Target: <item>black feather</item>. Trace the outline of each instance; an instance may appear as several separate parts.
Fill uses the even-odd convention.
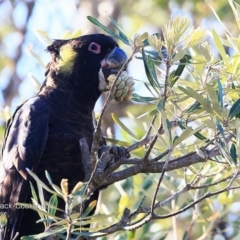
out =
[[[47,183],[45,176],[45,170],[47,170],[55,184],[60,185],[61,179],[68,179],[70,191],[79,181],[84,181],[84,175],[79,144],[80,138],[85,138],[91,147],[93,130],[92,121],[92,112],[95,104],[101,93],[99,89],[99,73],[101,66],[101,61],[105,58],[117,47],[117,43],[110,37],[100,34],[92,34],[73,39],[65,40],[56,40],[46,49],[52,54],[52,61],[47,65],[46,80],[37,95],[18,107],[7,125],[2,153],[2,159],[0,171],[0,204],[9,204],[13,206],[18,202],[31,203],[30,196],[29,177],[25,169],[26,167],[34,171],[43,182]],[[18,210],[11,207],[3,209],[8,216],[8,222],[3,239],[10,240],[19,230],[20,236],[43,232],[43,224],[35,224],[39,216],[32,210]],[[58,65],[61,49],[69,43],[76,55],[69,73],[67,74],[62,72]],[[97,53],[90,52],[88,48],[92,41],[100,46],[101,51]],[[127,58],[123,50],[120,57],[121,63]],[[62,200],[58,207],[64,209],[64,203]],[[51,197],[45,193],[46,201]],[[120,56],[116,56],[117,62]],[[98,193],[93,197],[97,198]]]

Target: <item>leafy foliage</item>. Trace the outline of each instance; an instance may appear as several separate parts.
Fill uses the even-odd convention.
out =
[[[169,232],[173,231],[184,239],[208,239],[215,230],[219,231],[219,223],[227,221],[233,230],[232,237],[238,237],[238,228],[228,216],[234,213],[239,223],[239,213],[231,205],[239,200],[239,174],[240,138],[239,65],[240,61],[239,48],[239,38],[234,37],[228,30],[225,38],[220,37],[214,29],[209,33],[201,28],[194,28],[190,20],[185,17],[178,16],[171,19],[163,28],[163,38],[156,34],[151,35],[147,33],[136,35],[132,40],[128,37],[113,18],[108,17],[117,31],[111,30],[93,17],[87,17],[91,22],[132,49],[132,58],[136,53],[145,70],[147,81],[142,84],[145,91],[143,96],[138,93],[132,94],[132,100],[141,111],[136,114],[129,113],[126,123],[113,113],[113,120],[118,125],[123,139],[107,139],[112,142],[127,146],[133,156],[131,160],[122,161],[111,173],[104,175],[106,182],[118,174],[113,185],[104,190],[101,211],[105,213],[116,212],[112,214],[99,214],[87,217],[95,203],[84,213],[75,213],[76,204],[81,204],[86,198],[84,193],[90,183],[77,185],[74,191],[69,194],[63,181],[61,188],[52,183],[50,176],[46,174],[52,189],[40,182],[34,173],[29,172],[37,182],[38,192],[32,187],[33,202],[37,207],[33,209],[37,211],[47,231],[37,236],[28,237],[24,239],[34,239],[55,234],[64,239],[64,234],[73,233],[77,236],[100,236],[116,232],[113,238],[124,239],[166,239]],[[56,217],[58,198],[63,198],[66,204],[65,218]],[[229,0],[238,28],[239,26],[239,5]],[[50,192],[52,196],[47,204],[42,196],[43,189]],[[87,224],[94,224],[90,232],[83,226]],[[42,32],[38,32],[47,42],[49,37]],[[233,53],[231,57],[226,50],[226,46],[231,48]],[[131,210],[131,215],[124,215],[127,209]],[[209,36],[214,43],[213,47],[209,42]],[[219,22],[220,18],[211,6]],[[5,220],[0,219],[2,227]],[[128,221],[124,223],[124,216]],[[118,230],[132,230],[127,232]],[[120,185],[119,180],[123,180]]]

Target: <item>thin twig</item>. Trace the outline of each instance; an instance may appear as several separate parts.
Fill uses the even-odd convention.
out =
[[[206,158],[206,160],[202,165],[195,176],[192,180],[191,183],[189,183],[191,186],[196,184],[199,180],[200,179],[199,175],[203,169],[206,164],[207,160]]]
[[[171,156],[171,151],[170,151],[163,167],[162,173],[161,174],[156,188],[154,193],[151,205],[151,210],[150,212],[152,217],[154,215],[154,211],[155,205],[157,194],[159,190],[161,184],[164,177],[164,175],[166,171],[166,169],[168,165],[170,154]]]
[[[123,65],[119,71],[118,72],[115,79],[112,84],[105,102],[101,111],[100,116],[97,122],[93,135],[93,141],[91,149],[91,157],[90,164],[91,170],[92,172],[94,168],[97,160],[96,157],[95,153],[97,152],[99,148],[99,144],[101,128],[103,117],[107,107],[109,103],[112,99],[115,92],[116,84],[117,81],[116,81],[120,76],[129,63],[132,59],[135,54],[140,50],[138,49],[134,49],[131,55]]]
[[[69,240],[71,238],[72,222],[71,216],[70,203],[71,200],[69,195],[67,196],[66,207],[67,221],[68,221],[67,226],[68,226],[67,229],[67,233],[66,240]]]
[[[194,170],[192,166],[188,166],[187,168],[193,173],[197,175],[201,178],[206,178],[213,177],[225,171],[226,170],[226,166],[225,166],[220,170],[217,172],[210,174],[198,174],[198,172]]]

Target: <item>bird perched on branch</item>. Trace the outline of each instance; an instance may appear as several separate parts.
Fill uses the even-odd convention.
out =
[[[101,34],[93,34],[67,40],[56,40],[46,49],[52,55],[52,60],[47,66],[46,74],[46,79],[37,95],[28,100],[18,107],[10,120],[8,121],[5,134],[5,139],[2,151],[2,159],[0,169],[0,197],[1,211],[6,212],[8,221],[4,234],[4,239],[8,240],[13,238],[16,232],[20,232],[20,236],[33,234],[43,231],[41,224],[36,224],[37,214],[32,210],[24,210],[22,212],[14,207],[17,202],[30,202],[30,188],[29,181],[30,177],[25,169],[28,168],[34,172],[43,182],[46,182],[45,174],[45,170],[47,170],[55,184],[60,185],[61,179],[68,179],[69,190],[71,189],[80,181],[84,181],[84,173],[81,158],[81,153],[79,145],[79,139],[85,138],[91,147],[93,135],[92,114],[95,104],[101,93],[109,88],[107,79],[110,74],[121,68],[124,63],[127,59],[125,52],[119,48],[117,44],[111,37]]]

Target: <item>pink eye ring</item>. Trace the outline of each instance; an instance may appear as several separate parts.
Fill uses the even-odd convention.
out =
[[[89,46],[88,45],[88,49],[89,51],[94,53],[97,54],[101,52],[101,46],[98,44],[94,42],[91,42]]]

